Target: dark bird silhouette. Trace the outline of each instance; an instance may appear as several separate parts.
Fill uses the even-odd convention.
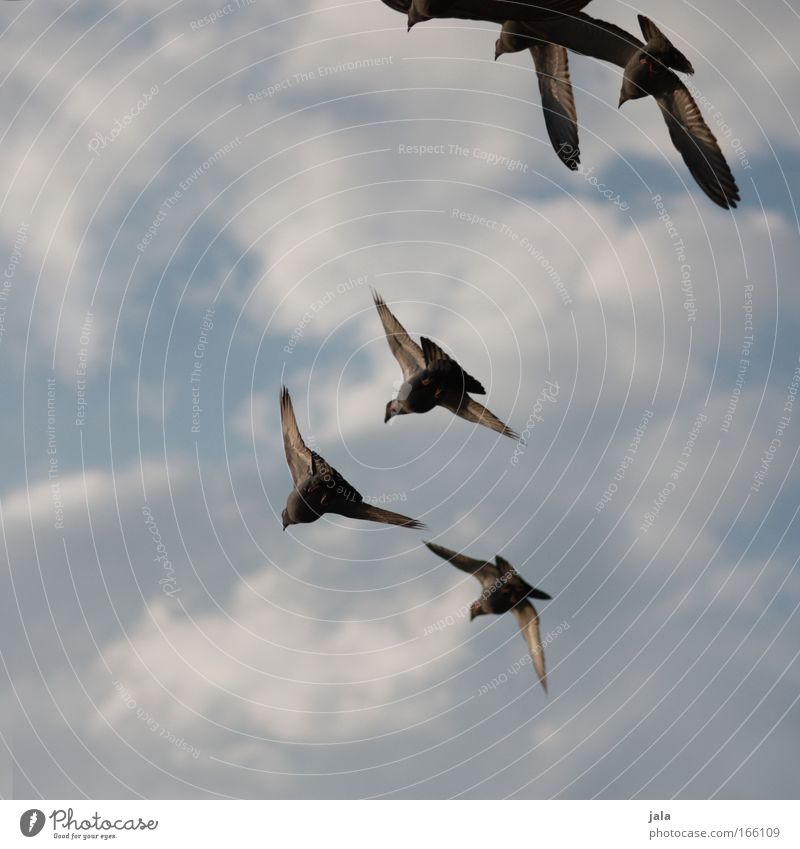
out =
[[[624,69],[619,105],[631,100],[652,96],[656,101],[666,122],[671,140],[682,156],[696,182],[715,203],[726,209],[736,207],[741,198],[736,182],[715,137],[704,120],[696,103],[686,87],[674,71],[690,74],[695,73],[691,63],[648,18],[639,14],[639,21],[646,43],[616,26],[580,13],[570,16],[555,17],[535,24],[513,21],[505,22],[495,49],[495,58],[507,52],[516,52],[533,47],[544,41],[618,65]],[[573,148],[568,139],[563,149],[568,154]]]
[[[421,336],[421,346],[414,342],[377,292],[373,291],[373,298],[384,328],[389,347],[400,365],[404,381],[396,398],[387,403],[385,411],[385,423],[395,416],[413,413],[425,413],[439,405],[465,420],[482,425],[511,438],[519,439],[518,435],[487,409],[470,397],[468,393],[485,394],[483,386],[431,340]]]
[[[298,428],[290,395],[286,387],[282,387],[280,397],[281,421],[286,458],[292,477],[294,485],[282,514],[283,529],[290,525],[313,522],[326,513],[333,513],[352,518],[413,528],[425,528],[424,524],[416,520],[363,502],[362,495],[317,453],[310,450],[304,442]]]
[[[546,692],[547,688],[544,651],[541,642],[538,612],[528,599],[550,600],[551,596],[533,587],[524,580],[509,562],[497,555],[494,563],[471,558],[433,543],[425,542],[426,546],[434,553],[463,571],[474,575],[482,585],[481,595],[470,607],[470,620],[480,615],[512,612],[527,643],[532,660],[540,682]]]
[[[591,0],[410,0],[407,12],[409,29],[417,23],[440,18],[449,18],[475,20],[501,23],[511,18],[521,21],[539,21],[546,20],[554,14],[572,14],[584,8]],[[405,3],[392,2],[387,4],[398,10]]]

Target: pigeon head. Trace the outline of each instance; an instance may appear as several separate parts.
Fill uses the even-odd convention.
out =
[[[619,108],[627,101],[643,98],[655,92],[659,83],[663,78],[662,68],[654,59],[642,51],[641,51],[631,59],[625,69],[620,95]]]
[[[282,523],[282,527],[284,532],[288,526],[296,523],[290,518],[290,517],[287,509],[284,508],[281,515]]]
[[[474,620],[478,616],[485,614],[486,611],[483,608],[480,600],[477,600],[471,604],[470,609],[470,621]]]
[[[386,423],[395,416],[404,414],[405,410],[400,405],[396,399],[389,401],[386,405],[384,423]]]

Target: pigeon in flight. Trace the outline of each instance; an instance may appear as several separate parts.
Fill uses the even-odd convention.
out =
[[[471,574],[478,579],[483,588],[480,597],[470,606],[470,619],[486,614],[501,614],[511,611],[515,617],[528,646],[539,681],[547,693],[547,688],[544,651],[541,642],[538,612],[528,599],[550,600],[551,596],[533,587],[524,580],[509,562],[497,555],[494,563],[477,560],[427,541],[426,546],[434,553],[463,571]]]
[[[421,346],[414,342],[377,292],[373,291],[373,298],[385,331],[390,349],[399,363],[403,374],[403,382],[396,398],[387,403],[385,411],[385,423],[396,416],[412,413],[425,413],[437,406],[443,407],[465,420],[485,426],[501,434],[518,440],[519,436],[487,409],[470,397],[468,393],[485,394],[483,386],[431,340],[421,336]]]
[[[299,431],[290,395],[286,387],[282,387],[280,397],[281,421],[286,458],[292,477],[294,485],[282,514],[283,529],[290,525],[313,522],[326,513],[334,513],[352,518],[413,528],[425,528],[424,524],[416,520],[363,502],[362,495],[319,455],[306,446]]]
[[[536,21],[545,20],[555,14],[573,14],[584,8],[591,0],[382,0],[385,4],[396,10],[407,14],[409,30],[417,23],[439,18],[452,18],[502,23],[510,18],[521,21]]]
[[[662,111],[672,142],[681,154],[693,177],[706,194],[723,209],[735,208],[741,199],[736,182],[715,137],[705,122],[697,105],[687,88],[674,71],[690,74],[695,72],[689,60],[678,51],[652,21],[642,15],[638,16],[645,43],[616,26],[581,13],[567,17],[556,17],[534,24],[515,21],[505,22],[495,50],[495,58],[507,52],[517,52],[537,45],[544,41],[618,65],[624,69],[619,106],[630,100],[653,96]],[[562,149],[569,154],[572,148],[570,142]]]

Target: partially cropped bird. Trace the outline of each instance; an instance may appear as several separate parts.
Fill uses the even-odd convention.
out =
[[[294,485],[282,514],[283,529],[290,525],[313,522],[326,513],[333,513],[352,518],[413,528],[425,528],[424,524],[414,519],[365,503],[361,494],[318,454],[310,450],[304,442],[298,428],[290,395],[286,387],[282,387],[280,395],[280,407],[283,438],[286,457]]]
[[[545,20],[553,14],[572,14],[584,8],[591,0],[411,0],[407,3],[403,2],[382,0],[388,5],[400,11],[407,11],[409,29],[417,23],[440,18],[449,18],[475,20],[501,23],[510,18],[521,21],[536,21]]]
[[[494,563],[471,558],[434,543],[424,543],[431,551],[461,570],[471,574],[478,579],[483,588],[480,597],[470,606],[470,619],[486,614],[502,614],[510,611],[515,616],[528,647],[539,680],[546,693],[547,687],[544,652],[541,642],[539,618],[536,609],[528,599],[550,600],[551,596],[533,587],[522,578],[512,565],[498,555]]]
[[[483,386],[429,338],[421,337],[421,346],[414,342],[377,292],[373,292],[373,297],[390,349],[400,365],[403,375],[403,381],[397,397],[386,404],[384,422],[388,422],[392,417],[414,413],[425,413],[439,405],[465,420],[482,425],[511,438],[519,439],[518,435],[487,409],[470,397],[468,393],[485,394]]]
[[[723,208],[735,208],[741,199],[735,179],[714,135],[704,120],[696,103],[685,85],[674,71],[690,74],[695,73],[692,64],[667,38],[651,20],[642,15],[638,16],[645,43],[617,26],[580,13],[575,15],[556,17],[534,24],[506,20],[495,48],[495,58],[505,53],[516,52],[539,45],[543,41],[618,65],[624,69],[619,106],[630,100],[652,96],[660,108],[673,143],[682,156],[696,182],[713,201]],[[562,151],[569,155],[573,148],[572,141],[560,142],[550,134],[554,144],[563,143]]]

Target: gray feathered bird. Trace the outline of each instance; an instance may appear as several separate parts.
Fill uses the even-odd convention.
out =
[[[495,58],[505,53],[536,47],[543,41],[618,65],[624,69],[619,106],[630,100],[652,96],[660,108],[673,143],[682,156],[696,182],[713,201],[723,208],[735,208],[740,200],[737,184],[715,137],[705,122],[696,103],[687,88],[674,71],[690,74],[695,73],[692,64],[667,38],[652,21],[640,14],[638,18],[646,43],[614,25],[581,13],[570,16],[555,17],[535,24],[513,21],[505,22],[495,49]],[[569,101],[563,101],[563,85],[551,95],[550,111],[569,111]],[[563,129],[552,139],[554,146],[561,144],[568,155],[573,149],[572,142]]]
[[[471,558],[433,543],[424,543],[431,551],[461,570],[475,576],[483,587],[480,597],[470,606],[470,619],[487,614],[500,614],[512,612],[526,641],[539,680],[546,693],[547,687],[544,651],[541,641],[539,618],[536,609],[528,599],[550,600],[551,596],[533,587],[522,578],[512,565],[498,555],[494,563]]]
[[[333,513],[352,518],[413,528],[425,528],[424,524],[416,520],[363,502],[362,495],[317,453],[310,450],[304,442],[298,428],[290,395],[286,387],[282,387],[280,397],[281,422],[286,459],[291,473],[294,485],[282,514],[283,529],[290,525],[313,522],[326,513]]]
[[[377,292],[373,291],[373,297],[390,349],[400,365],[404,377],[397,398],[387,402],[384,423],[399,415],[428,412],[437,406],[441,406],[465,420],[482,425],[510,438],[519,439],[518,435],[487,409],[470,397],[468,393],[485,394],[484,387],[430,339],[421,336],[421,346],[414,342]]]

